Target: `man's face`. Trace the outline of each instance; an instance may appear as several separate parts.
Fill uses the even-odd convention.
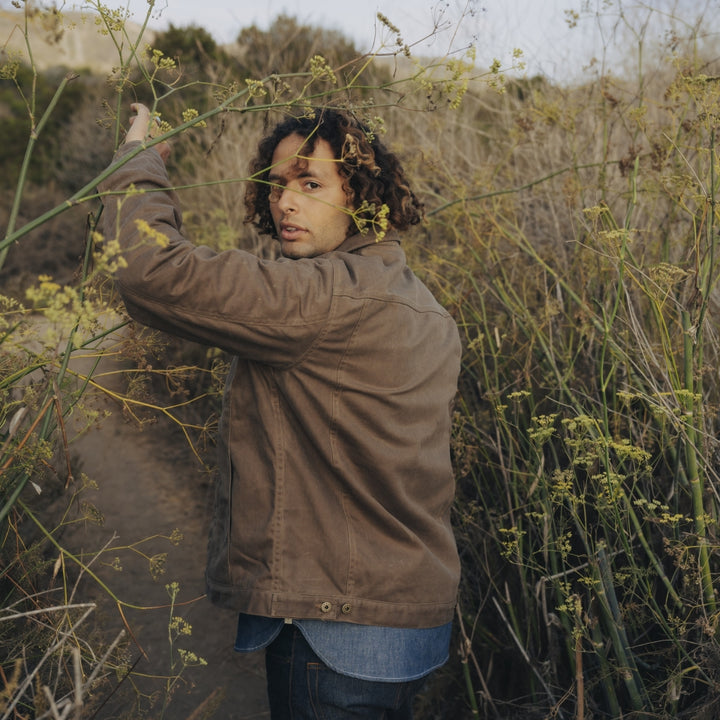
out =
[[[306,138],[293,133],[279,142],[272,157],[272,167],[267,178],[273,185],[270,194],[270,209],[284,256],[295,258],[311,257],[334,250],[346,239],[352,219],[350,214],[352,210],[343,187],[343,180],[338,171],[338,163],[328,142],[322,139],[316,139],[314,150],[310,153]]]

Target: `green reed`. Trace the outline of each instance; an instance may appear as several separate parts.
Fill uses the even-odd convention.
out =
[[[720,112],[720,97],[712,71],[689,52],[649,78],[641,65],[636,85],[609,78],[572,90],[549,86],[496,99],[483,96],[466,116],[493,108],[496,126],[468,141],[464,157],[429,158],[434,167],[453,167],[453,182],[466,182],[461,200],[445,194],[427,235],[445,243],[424,246],[415,263],[457,319],[465,345],[453,447],[459,486],[455,518],[465,571],[459,606],[465,625],[476,627],[470,652],[485,684],[472,683],[480,711],[522,707],[529,716],[579,717],[587,711],[598,717],[675,717],[687,708],[713,708],[720,678],[716,670],[717,586],[720,564],[716,520],[720,509],[715,453],[720,386],[716,371],[720,351],[715,304],[717,289],[717,164],[713,120]]]

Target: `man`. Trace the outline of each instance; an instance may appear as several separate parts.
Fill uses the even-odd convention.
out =
[[[224,392],[214,515],[208,544],[207,591],[212,602],[239,610],[236,650],[266,649],[267,682],[272,718],[412,718],[411,701],[429,672],[446,662],[460,568],[449,517],[454,490],[449,448],[451,406],[459,372],[460,344],[455,322],[407,267],[396,232],[420,221],[422,210],[397,159],[349,113],[328,109],[285,121],[261,141],[245,196],[247,220],[278,239],[283,257],[270,262],[236,249],[221,254],[192,244],[182,235],[180,206],[166,173],[167,144],[143,150],[122,165],[123,157],[142,148],[152,123],[148,109],[135,104],[136,117],[116,158],[119,168],[100,187],[105,199],[105,237],[119,239],[128,264],[116,278],[129,313],[140,322],[194,341],[215,345],[234,356]],[[168,243],[147,241],[161,233]]]

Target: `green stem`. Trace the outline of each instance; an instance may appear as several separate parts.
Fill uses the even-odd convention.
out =
[[[455,205],[462,203],[469,203],[505,195],[515,194],[546,182],[556,177],[571,171],[575,172],[578,170],[592,168],[610,164],[616,164],[620,161],[607,161],[600,163],[593,163],[578,165],[574,165],[559,169],[542,177],[532,180],[522,185],[472,196],[465,198],[460,198],[450,201],[431,210],[426,213],[426,217],[431,217],[447,210]]]
[[[17,501],[19,503],[19,497],[22,491],[30,479],[31,475],[30,471],[26,470],[20,477],[2,508],[0,508],[0,522],[1,524]],[[43,415],[44,422],[48,415],[51,415],[54,408],[54,403],[50,402],[44,406]]]
[[[32,128],[21,167],[16,190],[6,232],[6,237],[13,235],[18,216],[30,161],[38,138],[69,82],[78,76],[73,73],[68,73],[62,80],[49,104],[38,123]],[[10,243],[3,242],[0,246],[0,271],[6,258]]]
[[[704,598],[711,612],[715,612],[716,604],[709,559],[707,539],[707,530],[705,518],[704,485],[700,470],[697,454],[697,444],[698,436],[696,427],[693,367],[693,344],[690,317],[688,311],[682,311],[682,326],[684,334],[684,375],[686,395],[684,417],[685,435],[684,448],[693,508],[694,526],[698,541],[698,559]]]
[[[79,204],[97,198],[95,191],[96,186],[133,158],[145,150],[169,139],[202,121],[209,119],[222,112],[229,111],[232,104],[249,92],[245,89],[228,98],[218,106],[189,121],[182,124],[165,134],[154,138],[150,138],[128,153],[119,161],[111,165],[62,203],[44,213],[17,230],[14,229],[14,221],[9,224],[4,240],[0,241],[0,253],[6,253],[8,247],[25,235],[44,224],[58,215]],[[262,110],[265,106],[253,106],[252,111]]]
[[[466,658],[462,660],[462,666],[466,689],[472,712],[473,717],[480,718],[479,708],[478,707],[469,667],[469,663]]]
[[[24,471],[16,481],[12,491],[5,503],[0,510],[0,524],[4,521],[30,479],[31,471]],[[59,380],[64,376],[72,353],[75,348],[72,339],[77,328],[77,323],[71,333],[71,339],[69,339],[62,357],[61,367],[58,376]],[[39,438],[44,439],[49,435],[52,411],[55,407],[55,403],[49,403],[45,409]],[[95,336],[78,347],[84,347],[110,334],[127,324],[123,323]],[[21,377],[36,369],[44,367],[46,363],[40,362],[23,370]],[[86,254],[86,270],[89,262],[89,248]],[[62,413],[66,414],[70,408],[65,408]],[[52,390],[48,389],[48,397],[52,394]],[[18,375],[12,377],[17,379]]]
[[[145,606],[137,605],[125,602],[119,598],[101,578],[95,573],[77,556],[70,552],[63,546],[58,541],[54,536],[32,512],[28,506],[21,501],[19,503],[25,516],[29,518],[36,525],[40,531],[55,548],[65,557],[72,561],[86,574],[95,581],[102,590],[120,607],[136,610],[154,609],[158,606]]]
[[[600,601],[600,605],[607,615],[607,628],[610,635],[613,640],[613,644],[620,666],[619,670],[629,695],[634,711],[641,711],[649,707],[649,702],[639,675],[632,651],[629,645],[622,616],[614,589],[614,584],[609,562],[604,548],[600,547],[597,551],[598,564],[600,573],[600,586],[597,592],[597,596]]]
[[[612,680],[613,672],[609,661],[606,655],[607,642],[602,632],[599,621],[591,624],[591,634],[592,644],[595,649],[595,656],[598,662],[600,669],[599,675],[601,679],[602,686],[609,712],[609,717],[614,718],[622,718],[622,712],[615,687]]]
[[[654,569],[677,608],[682,610],[683,604],[681,599],[664,570],[662,564],[652,549],[646,537],[639,519],[631,504],[630,500],[623,490],[622,497],[625,507],[625,511],[630,519],[637,537]]]

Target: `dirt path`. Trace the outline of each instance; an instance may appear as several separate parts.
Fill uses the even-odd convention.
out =
[[[179,431],[160,423],[140,429],[124,419],[118,406],[105,399],[98,399],[112,414],[71,445],[76,476],[82,472],[97,483],[99,489],[87,491],[84,496],[105,516],[101,527],[88,523],[68,531],[63,541],[76,550],[94,551],[118,535],[99,563],[92,566],[118,597],[128,605],[165,606],[158,609],[124,609],[125,618],[135,637],[127,652],[130,663],[139,659],[130,682],[126,680],[98,714],[98,720],[114,718],[159,718],[172,661],[168,637],[169,601],[166,585],[174,581],[180,585],[177,603],[185,603],[174,610],[192,626],[192,635],[183,635],[176,644],[207,660],[207,666],[187,669],[174,687],[171,703],[162,717],[166,720],[213,718],[232,720],[268,718],[263,654],[240,655],[232,650],[235,630],[235,614],[215,608],[205,599],[192,600],[202,596],[209,485]],[[93,583],[88,583],[88,590],[99,603],[97,614],[103,630],[113,638],[124,625],[116,605]],[[148,558],[159,553],[167,553],[163,574],[153,579]],[[176,528],[184,535],[177,547],[159,535],[170,536]],[[197,709],[207,701],[204,710],[215,710],[208,715]]]

